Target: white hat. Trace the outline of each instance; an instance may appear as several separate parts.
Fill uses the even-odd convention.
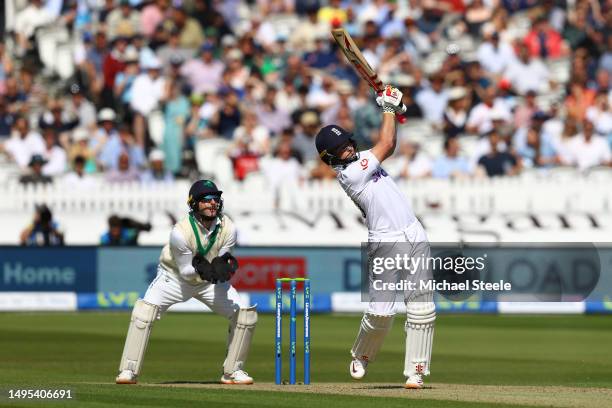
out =
[[[154,70],[161,69],[162,65],[159,59],[155,57],[154,57],[144,61],[141,67],[142,69],[149,70]]]
[[[104,108],[102,109],[101,109],[98,115],[98,121],[102,122],[103,121],[114,121],[116,118],[116,114],[113,109],[109,108]]]
[[[149,154],[149,160],[150,162],[155,161],[164,161],[165,157],[165,153],[162,150],[158,149],[153,149]]]
[[[449,90],[448,95],[448,99],[451,101],[457,100],[463,98],[467,95],[466,89],[462,87],[454,87]]]
[[[414,86],[416,82],[413,76],[405,74],[398,74],[393,77],[392,82],[395,86],[400,87],[410,87]]]
[[[490,117],[491,120],[506,120],[507,118],[507,116],[505,114],[505,112],[498,108],[494,108],[491,112]]]
[[[353,86],[351,82],[347,80],[342,80],[337,83],[337,87],[338,93],[343,94],[351,94],[353,91]]]
[[[87,129],[81,127],[74,129],[72,136],[72,140],[75,142],[86,140],[89,138],[89,133]]]
[[[236,49],[231,49],[227,54],[227,59],[230,60],[240,60],[243,58],[243,54],[240,50]]]
[[[134,47],[129,47],[126,51],[122,59],[126,62],[138,62],[139,60],[139,51]]]

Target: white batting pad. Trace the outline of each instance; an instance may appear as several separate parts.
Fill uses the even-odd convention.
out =
[[[140,299],[135,303],[121,360],[120,367],[120,371],[127,370],[131,370],[137,377],[141,368],[143,359],[147,346],[152,325],[157,315],[159,307]]]
[[[376,355],[380,349],[387,334],[392,325],[393,321],[394,315],[378,315],[369,313],[365,313],[362,319],[359,332],[352,348],[351,353],[354,358],[359,358],[370,362],[375,360]]]
[[[406,337],[406,346],[404,375],[407,377],[416,374],[429,375],[434,329],[434,324],[436,316],[435,305],[431,300],[427,302],[409,302],[407,305],[407,317],[405,325]]]
[[[230,322],[230,328],[228,340],[228,349],[227,356],[223,365],[224,373],[229,375],[236,371],[242,369],[247,358],[258,317],[256,310],[256,306],[240,309],[232,318]]]

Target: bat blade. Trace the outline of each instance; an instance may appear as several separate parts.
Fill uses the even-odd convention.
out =
[[[379,95],[384,89],[384,85],[379,78],[377,73],[374,71],[361,52],[348,32],[342,28],[338,28],[331,31],[333,37],[347,59],[353,66],[362,79],[364,79]],[[400,123],[404,123],[407,118],[396,112],[396,117]]]

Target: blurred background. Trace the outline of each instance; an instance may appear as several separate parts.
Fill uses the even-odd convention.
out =
[[[317,158],[313,137],[321,126],[334,123],[352,131],[361,150],[376,143],[381,116],[371,91],[347,63],[328,33],[332,27],[346,27],[383,80],[402,89],[409,120],[398,130],[398,151],[383,165],[409,197],[432,242],[607,242],[612,232],[611,148],[612,140],[612,2],[603,0],[362,0],[358,1],[320,0],[174,0],[7,0],[0,28],[0,200],[2,271],[0,309],[55,308],[128,307],[154,276],[157,259],[175,221],[185,215],[188,188],[194,179],[212,178],[224,192],[225,210],[238,226],[242,268],[234,284],[266,305],[275,276],[311,276],[321,310],[338,310],[353,302],[359,288],[359,245],[367,233],[358,210],[335,182],[334,173]]]

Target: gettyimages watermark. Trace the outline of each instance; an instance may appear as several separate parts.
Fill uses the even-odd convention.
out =
[[[482,300],[526,302],[541,301],[557,302],[562,301],[605,300],[612,297],[612,275],[604,267],[603,259],[610,259],[608,265],[612,266],[612,246],[600,248],[591,243],[563,244],[557,243],[483,244],[408,242],[362,242],[362,278],[361,283],[362,301],[386,302],[393,301],[402,296],[407,300],[429,299],[432,293],[453,301],[461,301],[476,296]]]

